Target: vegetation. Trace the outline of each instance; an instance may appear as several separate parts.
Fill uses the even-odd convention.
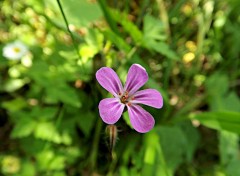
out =
[[[210,176],[240,176],[240,155],[239,151],[240,117],[240,16],[240,0],[219,1],[215,0],[155,0],[130,1],[78,0],[17,0],[2,0],[0,4],[0,85],[0,175],[23,176],[71,176],[84,175],[148,176],[152,175],[161,176]],[[123,117],[113,126],[109,126],[103,122],[99,115],[98,105],[100,100],[112,96],[96,81],[95,72],[103,66],[112,67],[117,73],[124,84],[128,70],[133,63],[141,64],[148,71],[149,79],[143,88],[155,88],[162,94],[164,103],[162,110],[146,106],[145,109],[152,114],[156,122],[154,127],[150,132],[142,134],[135,131],[131,126],[127,112],[123,112]],[[114,147],[110,143],[111,135],[108,128],[117,128],[117,139]]]

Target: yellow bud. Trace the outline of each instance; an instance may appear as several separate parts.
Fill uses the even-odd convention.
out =
[[[184,63],[189,63],[190,62],[195,58],[195,54],[191,52],[189,52],[185,54],[184,53],[183,60]]]

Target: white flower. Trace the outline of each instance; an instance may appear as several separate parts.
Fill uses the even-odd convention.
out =
[[[7,44],[3,49],[3,56],[7,58],[7,59],[14,60],[18,60],[28,52],[28,49],[26,45],[19,41],[15,41],[15,42]]]

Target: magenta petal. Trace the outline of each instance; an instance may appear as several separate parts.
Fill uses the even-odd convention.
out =
[[[146,90],[137,91],[134,95],[134,99],[130,102],[135,104],[138,103],[143,104],[153,107],[157,108],[161,108],[163,105],[163,99],[161,95],[157,90],[153,89],[144,89]]]
[[[120,103],[118,98],[107,98],[102,100],[101,100],[99,104],[99,112],[102,119],[105,123],[109,124],[113,124],[117,122],[121,116],[125,105]]]
[[[96,72],[96,78],[100,85],[111,93],[116,97],[117,97],[120,92],[121,94],[123,89],[122,84],[118,76],[114,70],[110,68],[106,67],[104,67],[100,69]]]
[[[141,133],[145,133],[151,130],[153,127],[155,123],[155,121],[151,114],[143,109],[141,106],[137,105],[130,105],[132,106],[127,106],[130,119],[130,121],[133,127],[137,132]]]
[[[137,64],[133,64],[130,68],[128,72],[126,83],[124,89],[126,91],[128,91],[129,95],[132,95],[134,93],[147,82],[148,78],[148,75],[146,71],[141,65]]]

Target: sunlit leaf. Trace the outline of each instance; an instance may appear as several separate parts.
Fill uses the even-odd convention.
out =
[[[26,116],[26,117],[18,119],[18,121],[15,126],[11,134],[12,137],[15,138],[19,138],[28,136],[33,133],[33,132],[37,125],[37,122],[32,119],[31,118]]]
[[[218,111],[216,112],[208,112],[197,114],[192,114],[190,117],[190,118],[198,120],[200,123],[210,128],[212,128],[218,130],[225,130],[239,134],[240,134],[240,114],[239,112],[225,111]]]

